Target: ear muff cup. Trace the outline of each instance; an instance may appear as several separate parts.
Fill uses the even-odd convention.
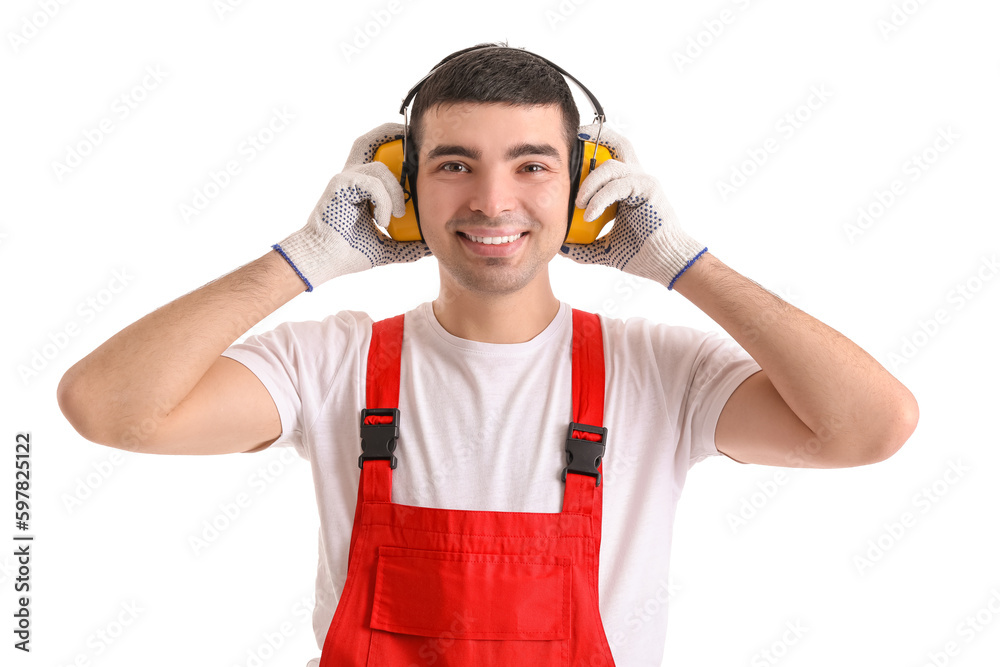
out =
[[[616,217],[618,209],[617,202],[605,209],[599,217],[592,221],[584,220],[585,208],[575,208],[575,201],[581,185],[591,171],[591,159],[594,158],[594,168],[612,158],[610,150],[606,147],[589,140],[579,139],[578,144],[580,151],[579,161],[574,167],[574,179],[571,185],[570,206],[570,218],[566,237],[563,243],[584,244],[591,244],[598,238],[604,227]]]
[[[387,229],[391,238],[398,241],[415,241],[423,239],[419,224],[419,219],[416,207],[416,157],[411,160],[407,159],[408,164],[404,164],[402,136],[396,139],[383,144],[376,149],[373,160],[384,163],[400,183],[403,189],[406,202],[406,209],[402,218],[391,216]]]
[[[407,148],[405,160],[402,166],[402,174],[404,178],[403,185],[404,192],[407,196],[407,201],[412,204],[414,222],[416,226],[416,233],[419,240],[423,240],[422,230],[420,228],[419,207],[418,209],[417,194],[418,152],[412,148],[412,143]],[[409,138],[406,142],[410,143]]]
[[[577,138],[572,145],[569,161],[570,173],[570,191],[568,203],[568,214],[566,230],[566,234],[564,237],[564,244],[569,237],[576,209],[575,202],[581,182],[580,176],[582,168],[584,148],[584,139]]]

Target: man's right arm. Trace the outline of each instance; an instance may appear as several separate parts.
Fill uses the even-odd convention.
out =
[[[274,246],[275,251],[165,306],[124,329],[68,370],[57,388],[59,404],[67,419],[81,435],[94,442],[132,451],[169,454],[218,454],[250,451],[266,447],[282,435],[279,412],[266,388],[248,368],[221,354],[245,332],[296,295],[339,276],[398,262],[412,262],[431,254],[423,241],[396,242],[378,229],[389,225],[391,215],[402,216],[407,208],[401,183],[385,164],[372,161],[374,148],[400,137],[403,129],[399,124],[384,124],[356,139],[343,171],[332,178],[304,227]]]
[[[270,253],[164,306],[122,330],[68,370],[58,386],[58,400],[63,413],[76,430],[88,440],[125,450],[165,454],[216,454],[242,452],[266,447],[282,434],[278,412],[267,390],[248,368],[220,354],[258,322],[305,289],[305,284],[280,254]]]

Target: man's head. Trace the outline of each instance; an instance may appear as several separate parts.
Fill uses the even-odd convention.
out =
[[[523,50],[500,44],[480,44],[441,61],[423,84],[414,99],[410,115],[409,140],[416,153],[420,150],[423,126],[422,120],[427,111],[433,107],[463,102],[508,104],[521,106],[556,105],[561,108],[563,119],[563,128],[568,151],[576,140],[580,117],[571,90],[562,74],[538,57]]]
[[[443,285],[484,296],[548,289],[547,264],[558,251],[566,235],[568,206],[571,195],[571,156],[580,117],[565,80],[558,71],[531,54],[511,48],[477,49],[448,60],[424,82],[415,99],[410,143],[407,147],[408,161],[419,154],[419,164],[412,166],[411,192],[419,203],[421,235],[439,261]]]

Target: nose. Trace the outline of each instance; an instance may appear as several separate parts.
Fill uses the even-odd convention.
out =
[[[505,212],[511,211],[516,208],[516,185],[512,176],[500,169],[481,169],[474,180],[470,185],[469,206],[471,210],[480,212],[490,218],[494,218]]]

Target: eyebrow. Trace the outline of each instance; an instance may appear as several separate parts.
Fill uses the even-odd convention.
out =
[[[552,157],[561,162],[559,154],[556,148],[549,144],[542,144],[522,143],[512,147],[507,151],[506,158],[512,160],[522,157],[532,155],[538,155]]]
[[[562,163],[557,149],[549,144],[520,143],[508,149],[505,156],[508,161],[531,155],[538,155],[551,157]],[[459,145],[439,145],[430,150],[427,157],[428,161],[442,156],[456,156],[478,161],[482,158],[482,151]]]
[[[473,160],[477,160],[481,159],[481,151],[475,149],[471,149],[460,145],[439,145],[430,150],[427,157],[428,160],[443,156],[455,156],[464,157]]]

